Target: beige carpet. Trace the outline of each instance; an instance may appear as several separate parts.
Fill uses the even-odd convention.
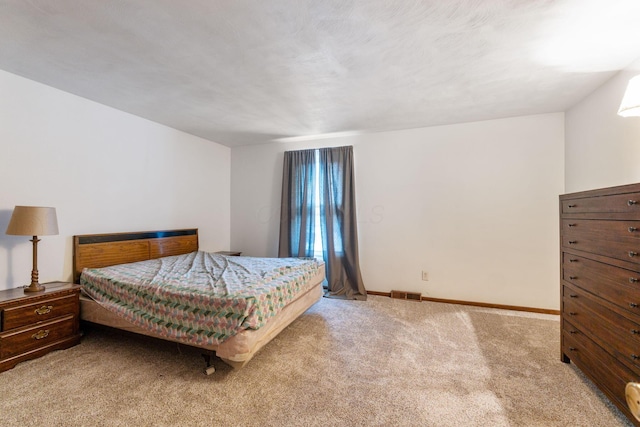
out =
[[[401,301],[372,296],[365,302],[323,299],[275,339],[243,369],[236,372],[216,359],[217,372],[209,378],[202,373],[204,363],[197,350],[168,343],[101,330],[89,331],[79,346],[18,365],[12,370],[0,374],[0,425],[10,426],[343,426],[623,426],[632,425],[572,366],[559,362],[559,317],[434,303]]]

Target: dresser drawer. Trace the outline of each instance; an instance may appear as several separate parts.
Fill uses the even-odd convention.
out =
[[[20,328],[5,332],[0,333],[0,358],[4,359],[34,349],[42,347],[62,339],[73,336],[76,332],[77,318],[72,314],[49,321],[39,323],[32,326]]]
[[[630,193],[604,196],[584,198],[574,199],[565,199],[561,201],[562,209],[562,214],[583,213],[635,213],[640,214],[640,192]]]
[[[563,219],[562,224],[561,243],[563,247],[611,257],[625,261],[640,264],[640,227],[640,221],[616,221],[594,220],[577,220]]]
[[[77,293],[62,297],[40,300],[36,302],[10,307],[4,309],[2,318],[3,322],[1,331],[5,331],[46,320],[77,312],[79,303]]]
[[[628,239],[630,243],[637,239],[635,243],[640,242],[640,221],[625,220],[615,221],[610,220],[570,219],[562,219],[562,233],[566,235],[584,234],[589,235],[591,238],[596,237],[605,238],[609,240],[618,241],[621,239]]]
[[[640,273],[570,254],[565,252],[562,258],[563,262],[562,279],[603,298],[620,308],[640,316]]]
[[[625,387],[627,382],[640,381],[640,376],[621,364],[613,357],[590,339],[578,328],[565,321],[563,323],[563,346],[562,351],[590,377],[596,381],[598,386],[604,388],[610,396],[614,398],[622,409],[626,409]]]
[[[563,289],[563,318],[580,329],[593,340],[631,369],[640,373],[640,317],[634,322],[601,305],[595,297],[577,288],[571,288],[565,285]]]

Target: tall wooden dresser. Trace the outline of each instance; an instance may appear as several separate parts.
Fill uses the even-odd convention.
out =
[[[561,360],[567,363],[573,361],[627,416],[636,425],[640,426],[628,409],[625,398],[625,387],[627,382],[640,381],[640,184],[634,184],[569,194],[560,196],[561,284]]]

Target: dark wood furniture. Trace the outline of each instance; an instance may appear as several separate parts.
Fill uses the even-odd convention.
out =
[[[0,372],[10,369],[20,362],[39,357],[53,350],[64,349],[78,344],[80,340],[79,323],[79,299],[80,287],[72,284],[60,282],[46,283],[46,290],[38,293],[24,293],[23,288],[0,291]]]
[[[198,229],[181,229],[176,230],[117,233],[82,235],[74,236],[73,270],[75,283],[79,283],[80,274],[84,268],[101,268],[119,264],[135,262],[175,255],[185,254],[198,250]]]
[[[640,183],[560,196],[561,286],[561,360],[566,363],[573,361],[635,425],[640,425],[628,409],[625,399],[625,387],[627,383],[640,380]]]

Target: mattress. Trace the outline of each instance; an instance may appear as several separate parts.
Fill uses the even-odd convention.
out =
[[[233,257],[199,251],[187,254],[96,269],[84,269],[80,280],[85,292],[104,308],[116,314],[124,320],[159,337],[192,345],[208,347],[217,345],[244,330],[261,328],[300,295],[306,293],[316,284],[310,279],[318,274],[323,264],[314,259]]]

